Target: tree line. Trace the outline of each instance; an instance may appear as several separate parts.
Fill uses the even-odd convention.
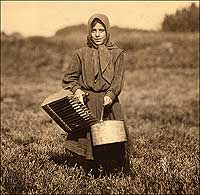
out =
[[[190,7],[177,10],[175,14],[169,14],[171,15],[166,14],[162,23],[162,31],[168,31],[187,32],[195,32],[199,31],[199,7],[194,3],[193,2],[190,6]]]

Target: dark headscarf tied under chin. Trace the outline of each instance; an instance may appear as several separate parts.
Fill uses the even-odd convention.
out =
[[[93,53],[94,58],[92,58],[94,67],[94,70],[95,76],[97,75],[99,70],[98,66],[100,65],[102,73],[102,75],[106,81],[107,80],[110,84],[114,75],[114,68],[109,50],[115,49],[119,49],[118,48],[113,42],[110,42],[110,24],[108,19],[106,15],[102,14],[93,14],[88,21],[88,28],[87,45],[90,47],[95,49]],[[96,19],[97,19],[101,21],[104,25],[106,32],[106,39],[104,43],[104,44],[97,46],[92,40],[91,32],[92,26],[92,22]],[[105,70],[109,68],[109,72]]]

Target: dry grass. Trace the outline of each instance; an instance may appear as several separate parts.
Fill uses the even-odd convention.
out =
[[[172,68],[169,66],[163,68],[161,63],[160,66],[150,67],[132,68],[132,71],[127,71],[124,89],[120,97],[131,135],[134,150],[130,160],[131,164],[131,176],[126,176],[122,172],[108,176],[99,177],[95,179],[92,175],[85,175],[83,169],[76,164],[76,157],[72,156],[65,148],[65,140],[62,135],[63,131],[50,119],[40,106],[45,97],[61,89],[61,79],[64,73],[57,68],[56,77],[51,77],[48,71],[40,74],[40,77],[35,76],[19,76],[18,72],[8,72],[2,75],[1,88],[1,194],[59,194],[199,194],[199,96],[198,85],[199,77],[198,68],[188,66],[186,67]],[[134,50],[129,49],[127,56],[130,62],[128,66],[135,60],[131,54]],[[187,43],[188,47],[192,50],[191,45]],[[190,62],[194,62],[193,55]],[[173,35],[174,41],[177,35]],[[145,63],[149,63],[148,58]],[[139,49],[134,52],[142,51]],[[179,63],[181,59],[176,60]],[[191,40],[194,42],[195,38]]]

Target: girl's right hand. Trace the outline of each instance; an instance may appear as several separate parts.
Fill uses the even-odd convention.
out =
[[[80,89],[78,89],[76,90],[74,96],[75,94],[75,98],[76,96],[83,105],[84,103],[83,97],[84,98],[86,94]]]

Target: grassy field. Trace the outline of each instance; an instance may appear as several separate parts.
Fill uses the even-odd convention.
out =
[[[132,176],[127,176],[121,173],[95,178],[91,175],[85,175],[83,169],[76,164],[76,157],[71,155],[65,148],[65,139],[62,135],[63,131],[50,119],[40,106],[44,98],[61,89],[61,81],[66,64],[61,64],[63,56],[59,55],[60,42],[52,39],[45,42],[42,37],[38,45],[26,39],[20,40],[14,38],[14,45],[7,40],[3,40],[3,52],[4,59],[2,64],[1,87],[1,194],[126,194],[199,194],[199,89],[198,38],[197,34],[179,34],[167,33],[163,34],[141,33],[133,33],[128,36],[135,44],[123,41],[123,36],[114,38],[119,40],[118,44],[126,50],[126,82],[120,97],[133,143],[132,155],[130,159]],[[48,53],[53,57],[47,61],[45,48],[49,47]],[[44,65],[39,66],[39,56],[42,56]],[[70,54],[73,49],[69,47],[68,63]],[[34,49],[34,54],[30,53],[30,48]],[[26,51],[24,54],[21,50]]]

